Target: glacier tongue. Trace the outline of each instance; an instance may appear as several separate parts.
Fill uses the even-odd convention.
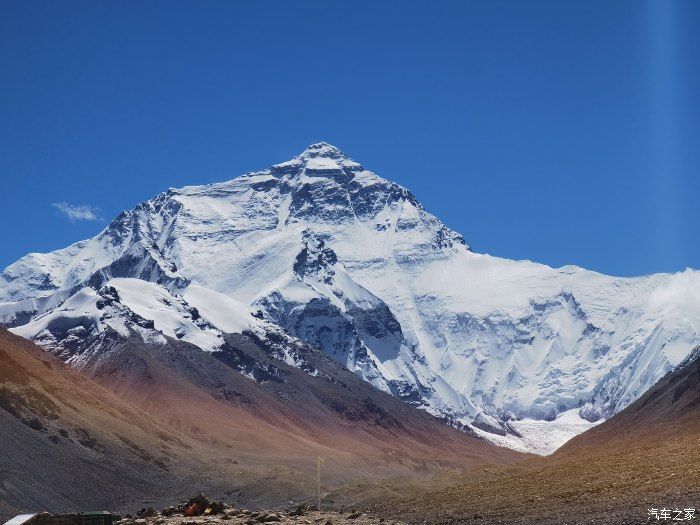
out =
[[[152,321],[156,332],[190,341],[208,351],[218,346],[222,333],[283,329],[290,335],[317,346],[378,387],[458,425],[473,425],[483,434],[515,447],[535,449],[534,440],[550,440],[539,430],[531,437],[517,437],[529,421],[555,422],[573,411],[590,422],[609,417],[633,401],[689,353],[700,339],[700,271],[615,279],[575,267],[552,268],[527,261],[512,261],[472,252],[462,237],[425,210],[408,190],[371,172],[330,144],[313,144],[294,159],[221,183],[172,189],[121,214],[96,237],[48,254],[29,254],[4,270],[0,278],[0,322],[46,346],[58,343],[40,322],[67,327],[60,337],[79,339],[81,330],[91,330],[110,322],[90,309],[91,295],[112,286],[135,316]],[[565,420],[567,430],[576,431],[585,427]],[[194,321],[192,309],[202,318]]]

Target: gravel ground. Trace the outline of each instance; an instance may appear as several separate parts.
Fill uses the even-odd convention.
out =
[[[555,458],[544,458],[510,467],[478,468],[465,474],[445,475],[420,484],[412,481],[348,486],[334,494],[336,503],[403,520],[411,524],[470,525],[504,524],[513,525],[563,525],[567,524],[630,525],[655,522],[648,514],[650,508],[696,509],[695,517],[685,523],[700,523],[700,436],[690,434],[673,440],[654,442],[631,440],[620,450],[607,453]]]
[[[182,516],[172,516],[168,517],[160,515],[146,518],[129,518],[119,521],[117,525],[255,525],[267,523],[276,524],[303,525],[368,525],[372,524],[393,525],[405,525],[401,522],[382,518],[355,511],[344,512],[307,510],[299,509],[288,512],[279,512],[257,511],[227,507],[222,514],[211,516],[188,517]]]

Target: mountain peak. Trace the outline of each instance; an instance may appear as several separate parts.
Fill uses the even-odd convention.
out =
[[[296,157],[288,161],[273,165],[271,168],[274,173],[294,176],[302,173],[313,174],[312,176],[334,176],[343,174],[348,175],[352,173],[363,171],[364,169],[361,165],[350,158],[337,147],[326,142],[321,142],[312,144]]]
[[[326,142],[318,142],[310,145],[300,156],[302,158],[309,158],[324,157],[336,159],[342,158],[343,159],[349,159],[340,149],[333,145]]]

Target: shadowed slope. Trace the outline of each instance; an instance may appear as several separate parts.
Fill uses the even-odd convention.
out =
[[[191,449],[187,439],[163,427],[143,413],[68,367],[31,343],[0,329],[0,441],[2,445],[0,498],[6,509],[72,509],[78,502],[94,507],[118,506],[144,492],[155,492],[154,487],[172,485],[174,458],[182,455]]]

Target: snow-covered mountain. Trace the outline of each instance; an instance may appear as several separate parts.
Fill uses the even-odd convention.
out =
[[[74,360],[85,323],[97,330],[122,323],[131,313],[148,322],[147,330],[186,340],[208,351],[216,348],[224,333],[251,330],[261,333],[275,331],[314,344],[379,388],[460,425],[475,426],[481,434],[514,447],[547,451],[595,421],[622,410],[688,355],[700,339],[700,271],[629,278],[610,277],[571,266],[555,269],[527,261],[514,261],[473,253],[462,237],[425,210],[409,191],[372,173],[329,144],[319,142],[287,162],[222,183],[172,189],[121,214],[98,236],[48,254],[29,254],[4,270],[0,279],[0,322],[58,353],[70,347],[64,357]],[[109,293],[118,294],[121,314],[96,311]],[[302,367],[303,356],[287,356]],[[551,421],[551,431],[542,431],[543,421]],[[527,430],[536,427],[535,444]]]

